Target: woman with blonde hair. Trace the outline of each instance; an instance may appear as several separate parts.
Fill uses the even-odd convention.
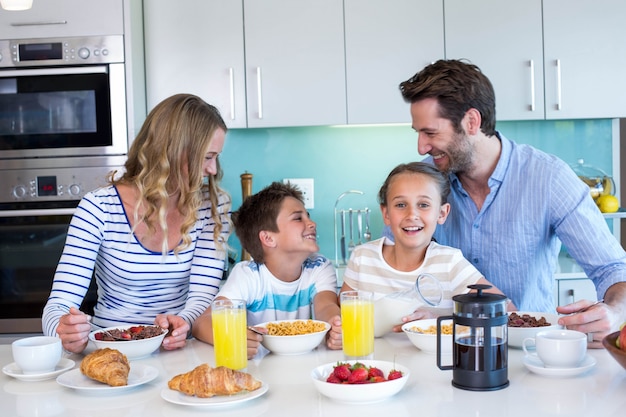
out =
[[[129,151],[124,173],[117,179],[114,172],[109,175],[109,185],[86,194],[80,202],[69,227],[67,240],[55,274],[50,296],[44,309],[42,321],[44,334],[59,335],[66,350],[77,353],[85,349],[92,323],[99,327],[121,326],[131,324],[155,324],[170,331],[163,342],[164,349],[174,349],[184,346],[194,321],[208,306],[217,292],[225,266],[228,235],[230,231],[230,196],[218,186],[222,173],[218,158],[223,148],[227,128],[217,109],[194,95],[178,94],[164,100],[151,111]],[[94,275],[98,289],[98,298],[93,317],[81,312],[79,308]]]

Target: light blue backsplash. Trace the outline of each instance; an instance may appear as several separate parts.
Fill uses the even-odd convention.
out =
[[[379,236],[383,226],[376,198],[378,190],[390,170],[400,163],[423,159],[417,152],[417,136],[410,126],[400,126],[277,128],[273,129],[234,129],[229,131],[223,153],[220,157],[224,172],[223,186],[232,196],[234,210],[239,207],[242,201],[240,175],[245,172],[253,173],[253,194],[274,181],[281,181],[285,178],[314,178],[314,209],[310,210],[311,217],[316,220],[321,254],[335,260],[334,227],[334,216],[335,204],[339,195],[348,190],[361,190],[363,195],[350,194],[339,201],[337,209],[370,207],[371,211],[371,228],[373,239]],[[584,158],[585,163],[599,168],[607,172],[612,172],[612,120],[576,120],[569,121],[498,122],[497,127],[505,136],[518,142],[532,145],[544,151],[558,156],[569,164],[575,164],[578,159]],[[239,242],[234,235],[229,242],[239,257],[240,251]]]

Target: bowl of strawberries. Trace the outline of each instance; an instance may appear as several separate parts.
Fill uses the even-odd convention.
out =
[[[408,381],[410,373],[408,368],[393,362],[374,360],[366,360],[356,361],[352,360],[330,363],[316,367],[311,374],[314,385],[322,395],[340,402],[358,404],[366,404],[380,402],[400,392]]]
[[[96,349],[110,348],[118,350],[125,355],[129,360],[140,359],[149,356],[159,348],[168,331],[157,326],[141,325],[128,325],[130,326],[113,327],[105,328],[93,331],[89,334],[90,343],[94,345]]]

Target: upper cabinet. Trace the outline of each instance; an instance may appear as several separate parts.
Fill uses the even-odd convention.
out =
[[[244,0],[245,45],[248,121],[248,127],[295,126],[346,124],[346,95],[343,8],[343,0]]]
[[[444,57],[443,26],[443,8],[441,0],[344,0],[348,124],[385,123],[411,123],[409,106],[403,99],[399,90],[399,84],[408,79],[428,64]]]
[[[218,108],[228,127],[234,128],[246,127],[246,110],[243,19],[243,6],[241,1],[225,0],[151,0],[144,2],[144,25],[147,105],[148,111],[165,98],[178,93],[191,93],[197,95]]]
[[[445,0],[445,35],[446,59],[465,59],[478,66],[493,84],[496,94],[496,117],[501,120],[544,119],[543,53],[541,0],[510,1],[496,0]]]
[[[496,93],[498,120],[511,120],[594,118],[626,117],[626,78],[623,74],[626,67],[626,27],[623,23],[626,18],[626,3],[622,0],[600,0],[593,2],[582,0],[543,0],[510,1],[494,0],[444,0],[446,58],[465,58],[478,65],[493,83]]]
[[[0,10],[0,39],[20,39],[39,38],[95,36],[104,35],[120,35],[124,34],[123,11],[123,0],[34,0],[31,9],[23,11],[10,11]]]
[[[626,0],[543,0],[544,29],[545,93],[546,118],[551,119],[586,118],[614,118],[626,116]]]
[[[170,95],[183,92],[196,94],[219,109],[229,127],[262,127],[346,124],[345,69],[343,38],[343,2],[338,0],[181,0],[174,2],[163,0],[151,0],[144,3],[146,74],[148,109]]]

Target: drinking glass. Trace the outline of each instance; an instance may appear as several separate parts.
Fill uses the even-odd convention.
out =
[[[247,337],[246,304],[244,300],[237,300],[219,299],[212,302],[212,315],[213,339],[216,367],[223,366],[236,370],[247,368]]]
[[[346,291],[340,294],[341,311],[343,350],[345,356],[349,359],[372,359],[374,350],[374,312],[373,293],[366,291]]]

